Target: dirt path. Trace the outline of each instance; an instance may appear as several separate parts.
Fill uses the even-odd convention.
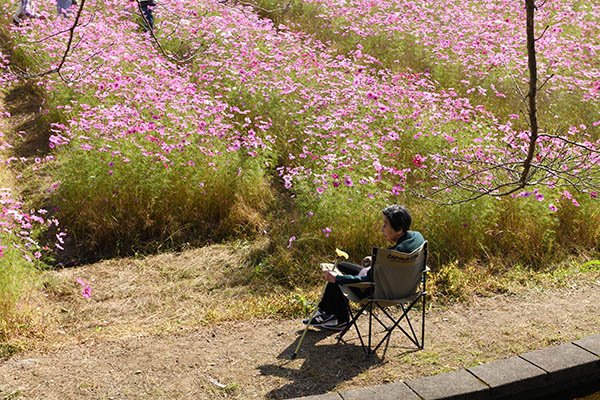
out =
[[[527,289],[518,294],[476,299],[469,303],[443,307],[435,304],[428,313],[426,350],[413,352],[407,340],[397,335],[392,340],[385,360],[365,360],[356,344],[336,345],[334,335],[310,330],[297,360],[288,360],[298,340],[301,326],[298,320],[263,319],[237,322],[195,323],[194,314],[209,314],[223,301],[211,287],[222,278],[216,277],[182,296],[182,288],[173,281],[189,286],[205,273],[197,261],[217,252],[213,251],[196,250],[179,255],[162,255],[143,262],[136,260],[110,261],[83,268],[54,273],[47,284],[51,289],[46,294],[55,308],[48,316],[55,319],[55,332],[48,333],[45,345],[17,355],[0,363],[0,398],[47,399],[201,399],[232,398],[237,399],[284,398],[328,392],[334,390],[394,381],[451,370],[571,340],[600,332],[600,274],[596,273],[575,279],[561,288]],[[69,294],[70,283],[78,275],[95,282],[93,301],[85,301]],[[177,327],[158,323],[175,314],[180,323]],[[160,290],[170,281],[173,290]]]

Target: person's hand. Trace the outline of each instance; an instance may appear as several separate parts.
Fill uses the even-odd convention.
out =
[[[371,266],[372,262],[372,257],[370,256],[365,256],[362,261],[362,265],[363,267],[367,267]]]
[[[335,271],[324,271],[323,274],[324,278],[327,282],[334,283],[335,283],[337,274]]]

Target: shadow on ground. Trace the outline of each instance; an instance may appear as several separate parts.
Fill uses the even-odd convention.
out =
[[[284,386],[274,389],[267,393],[267,398],[278,399],[283,399],[327,393],[335,389],[338,384],[349,380],[372,367],[380,364],[382,360],[376,355],[366,358],[359,342],[338,343],[331,343],[330,337],[335,335],[339,332],[320,330],[322,331],[309,330],[304,339],[296,360],[292,361],[291,358],[302,335],[302,331],[298,332],[296,340],[280,353],[277,358],[281,363],[263,365],[258,368],[263,375],[275,376],[289,380]],[[303,362],[298,369],[297,365],[298,361]],[[328,344],[319,344],[327,339]]]
[[[6,106],[11,115],[11,121],[14,124],[12,130],[17,137],[11,142],[15,144],[13,151],[16,157],[37,157],[46,155],[50,152],[49,139],[51,134],[50,127],[44,115],[45,98],[42,92],[32,81],[16,85],[9,90],[5,97]]]

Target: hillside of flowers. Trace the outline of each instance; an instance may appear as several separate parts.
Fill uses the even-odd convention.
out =
[[[517,33],[523,10],[507,3],[496,3],[483,15],[477,1],[467,10],[454,1],[442,10],[431,5],[404,2],[323,4],[323,18],[335,22],[339,35],[390,35],[391,41],[420,45],[437,64],[459,66],[470,90],[457,90],[438,80],[428,71],[390,69],[359,43],[344,55],[312,36],[259,18],[252,8],[217,2],[161,1],[157,9],[156,39],[142,30],[135,2],[87,1],[70,51],[60,73],[36,78],[48,97],[48,115],[52,123],[48,158],[29,161],[28,173],[44,179],[44,203],[51,205],[50,214],[64,229],[69,256],[76,261],[227,239],[267,237],[270,244],[256,269],[281,275],[285,284],[299,284],[293,274],[337,246],[355,255],[366,253],[378,240],[379,210],[388,203],[405,203],[414,211],[415,227],[427,236],[438,256],[433,264],[500,257],[506,262],[539,266],[582,248],[597,250],[600,222],[595,191],[577,192],[558,183],[528,189],[504,199],[490,197],[449,209],[420,199],[415,193],[438,186],[445,175],[469,174],[469,167],[502,162],[522,155],[527,137],[519,109],[508,115],[477,99],[487,96],[501,99],[505,94],[494,86],[477,86],[478,79],[498,80],[498,88],[509,88],[500,71],[506,68],[521,72],[525,65],[523,36]],[[541,14],[556,21],[540,41],[544,72],[556,73],[546,94],[585,104],[581,119],[567,130],[593,147],[598,143],[598,66],[594,56],[598,46],[597,6],[581,6],[575,14],[573,2],[564,1]],[[14,50],[27,61],[28,72],[45,71],[61,63],[72,18],[56,18],[50,4],[39,4],[46,18],[9,28]],[[597,155],[574,172],[591,175],[599,168]],[[549,140],[539,155],[543,159],[563,154]],[[3,15],[11,14],[12,3],[1,1]],[[483,174],[479,185],[498,178]],[[568,157],[578,158],[577,148]]]
[[[524,30],[525,10],[524,2],[504,1],[497,2],[477,1],[468,2],[452,1],[441,3],[404,0],[380,1],[350,1],[308,0],[303,3],[318,6],[320,20],[337,34],[343,37],[353,36],[367,42],[371,39],[381,37],[408,52],[419,53],[426,63],[443,75],[443,70],[453,69],[457,64],[467,80],[463,84],[472,86],[472,90],[487,90],[473,85],[488,78],[486,84],[497,82],[495,86],[514,90],[513,78],[521,83],[528,59],[522,56],[525,44]],[[583,102],[593,102],[598,99],[599,93],[598,81],[600,72],[596,61],[600,47],[598,36],[600,9],[593,3],[575,0],[540,3],[536,20],[538,58],[542,61],[539,70],[541,76],[555,75],[546,87],[549,94],[558,91],[578,94]]]

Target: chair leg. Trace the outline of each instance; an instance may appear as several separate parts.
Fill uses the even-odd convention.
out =
[[[409,327],[413,338],[414,338],[414,342],[418,348],[420,348],[419,341],[411,322],[409,317],[408,316],[408,312],[406,312],[407,317],[406,318],[407,323]],[[404,307],[405,306],[401,305],[403,310],[404,312]]]
[[[423,305],[422,306],[422,322],[420,350],[424,349],[424,345],[425,327],[425,322],[426,302],[426,293],[423,293],[422,298]]]
[[[344,329],[336,336],[337,340],[337,343],[342,342],[343,338],[350,328],[354,326],[361,344],[362,349],[368,356],[368,352],[365,345],[363,338],[357,323],[358,318],[362,315],[369,305],[368,303],[361,306],[361,307],[357,312],[353,314],[351,309],[349,308],[350,317],[351,317],[350,321]]]
[[[409,306],[405,308],[404,305],[401,305],[403,312],[399,318],[395,319],[390,316],[381,306],[379,306],[388,317],[394,322],[393,324],[384,337],[378,344],[373,351],[375,351],[382,345],[384,341],[389,339],[389,335],[390,336],[394,329],[398,328],[406,337],[412,341],[415,346],[420,349],[421,347],[419,343],[418,339],[410,321],[408,314],[415,304],[420,298],[417,298],[411,302]],[[400,324],[400,323],[405,317],[407,321],[411,330],[411,333],[407,332]]]
[[[373,311],[373,307],[371,302],[369,302],[369,320],[368,341],[368,346],[367,357],[371,355],[372,353],[372,329]]]
[[[372,349],[372,329],[373,307],[371,301],[362,306],[356,313],[352,313],[351,308],[349,311],[351,317],[350,321],[346,327],[336,336],[337,343],[341,342],[348,331],[353,325],[355,329],[362,348],[365,355],[367,357],[371,356],[374,352]],[[369,318],[368,337],[366,343],[360,330],[358,326],[357,321],[359,318],[365,311],[369,313]]]
[[[389,335],[387,335],[387,338],[383,353],[381,358],[384,359],[386,359],[385,358],[391,337],[391,331]]]
[[[370,301],[360,307],[360,308],[355,314],[349,309],[351,319],[347,326],[336,336],[338,343],[342,341],[347,332],[354,326],[366,357],[372,356],[385,342],[386,344],[383,356],[384,358],[393,332],[397,327],[408,339],[410,339],[417,348],[421,350],[424,348],[425,315],[426,303],[425,294],[423,294],[411,302],[408,306],[400,305],[403,311],[401,316],[395,318],[383,307],[377,303]],[[420,340],[409,318],[409,313],[420,299],[423,303]],[[357,321],[365,311],[369,313],[368,339],[365,341],[362,336]],[[373,341],[373,319],[375,319],[386,331],[382,339],[380,339],[374,347]],[[374,305],[382,311],[392,323],[390,327],[376,315]],[[400,324],[405,317],[411,332],[404,329]]]
[[[391,314],[387,312],[385,308],[377,304],[378,308],[384,313],[393,324],[389,327],[378,319],[377,319],[384,328],[385,328],[386,332],[382,339],[378,343],[373,350],[373,353],[377,351],[385,341],[386,342],[386,346],[384,350],[384,355],[381,357],[385,357],[391,336],[393,332],[396,328],[400,329],[411,341],[416,342],[410,336],[399,324],[403,318],[407,317],[407,311],[403,310],[403,314],[396,320]]]

